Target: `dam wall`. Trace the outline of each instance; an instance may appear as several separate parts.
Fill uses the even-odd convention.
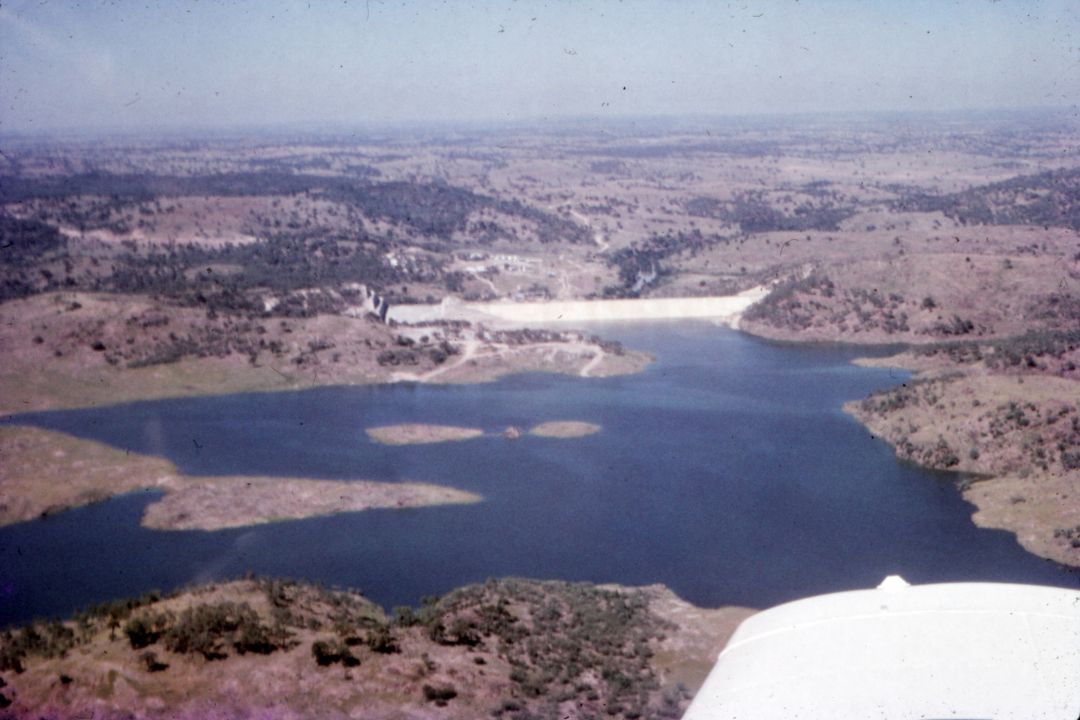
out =
[[[675,319],[719,319],[731,321],[738,318],[749,306],[766,295],[769,289],[758,287],[733,296],[559,301],[469,303],[448,299],[437,305],[395,305],[390,308],[388,319],[408,323],[438,320],[500,320],[511,323],[532,324],[575,322],[645,321]]]

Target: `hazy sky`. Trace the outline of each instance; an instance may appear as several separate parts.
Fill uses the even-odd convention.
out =
[[[399,2],[372,0],[289,2],[65,2],[25,0],[0,5],[0,132],[85,126],[152,127],[193,124],[206,126],[307,121],[343,123],[477,119],[523,119],[551,117],[992,108],[1044,106],[1076,109],[1080,99],[1080,3],[1076,0],[746,0],[738,2]]]

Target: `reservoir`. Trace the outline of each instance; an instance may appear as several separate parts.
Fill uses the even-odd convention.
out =
[[[272,475],[334,479],[415,480],[458,487],[484,496],[480,504],[350,513],[221,531],[151,531],[138,525],[151,493],[138,493],[0,530],[0,625],[41,616],[65,615],[90,603],[252,573],[356,588],[384,606],[419,604],[421,598],[492,577],[514,576],[641,585],[661,582],[695,605],[765,607],[814,594],[875,586],[887,574],[902,574],[909,582],[996,581],[1078,586],[1077,575],[1025,552],[1009,533],[977,528],[951,477],[899,463],[890,448],[841,411],[842,403],[907,380],[905,372],[851,366],[865,348],[781,346],[701,322],[597,327],[602,335],[654,354],[658,360],[641,374],[610,378],[580,378],[542,374],[515,375],[493,383],[464,386],[411,385],[330,387],[307,391],[168,400],[81,410],[22,415],[10,419],[169,459],[190,475]],[[576,439],[486,437],[458,443],[396,447],[374,444],[364,433],[365,427],[414,422],[476,426],[495,433],[511,425],[526,428],[548,420],[581,420],[603,426],[600,433]]]

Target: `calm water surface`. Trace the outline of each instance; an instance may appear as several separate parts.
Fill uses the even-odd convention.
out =
[[[409,604],[467,583],[507,575],[630,584],[665,583],[686,600],[709,607],[730,604],[764,607],[816,593],[875,586],[887,574],[900,573],[912,583],[985,580],[1079,586],[1078,577],[1023,551],[1009,533],[977,529],[950,478],[898,463],[890,448],[840,411],[842,403],[907,379],[903,372],[850,366],[853,348],[781,346],[699,323],[606,327],[602,333],[656,354],[658,361],[641,375],[589,380],[535,373],[484,385],[336,387],[313,391],[174,400],[19,416],[15,421],[60,430],[137,452],[164,456],[192,475],[235,474],[429,481],[480,493],[486,501],[477,505],[363,512],[215,532],[159,532],[139,528],[139,517],[153,493],[140,493],[0,530],[0,625],[38,615],[64,614],[92,602],[243,574],[298,577],[358,588],[383,605]],[[362,428],[398,422],[452,423],[498,430],[556,419],[579,419],[602,425],[602,432],[579,440],[491,438],[429,446],[387,447],[368,442]]]

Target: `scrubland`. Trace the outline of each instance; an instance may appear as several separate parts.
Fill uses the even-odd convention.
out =
[[[958,474],[979,524],[1010,529],[1030,552],[1080,567],[1080,167],[1075,120],[1023,113],[994,116],[815,117],[492,130],[241,143],[213,139],[157,147],[118,140],[54,142],[12,137],[0,161],[0,411],[8,414],[167,397],[380,382],[477,382],[520,371],[557,371],[586,377],[639,371],[650,357],[584,331],[528,328],[474,318],[397,323],[386,305],[728,296],[764,286],[770,293],[740,317],[741,330],[778,341],[898,345],[899,355],[870,362],[914,369],[915,379],[846,408],[904,460]],[[391,619],[355,594],[266,581],[249,581],[117,604],[59,623],[37,624],[4,636],[0,687],[8,713],[111,717],[224,717],[257,704],[262,717],[304,717],[317,706],[330,718],[363,707],[367,717],[677,717],[743,610],[700,610],[655,587],[639,591],[514,580],[466,588]],[[338,487],[293,477],[288,488],[312,501],[284,516],[267,479],[184,479],[167,463],[28,428],[4,427],[0,436],[0,517],[10,523],[148,486],[166,493],[147,512],[157,527],[228,523],[208,509],[222,502],[245,510],[243,523],[378,505],[472,500],[441,487]],[[64,486],[39,483],[42,472],[70,477]],[[555,426],[537,434],[585,433],[586,427]]]

